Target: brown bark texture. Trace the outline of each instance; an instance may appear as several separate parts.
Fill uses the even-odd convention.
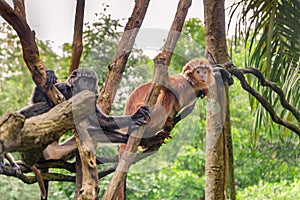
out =
[[[228,55],[227,48],[225,30],[225,17],[224,0],[214,0],[212,1],[208,0],[204,0],[204,13],[205,35],[206,55],[207,53],[206,57],[211,59],[216,63],[225,63],[229,61],[230,59]]]
[[[209,89],[209,94],[207,97],[207,112],[206,116],[207,120],[206,131],[206,166],[205,171],[206,176],[205,199],[224,199],[224,191],[225,187],[224,182],[225,169],[224,156],[224,137],[223,132],[225,117],[225,92],[223,83],[221,75],[217,72],[215,75],[216,82]]]
[[[209,95],[207,99],[207,111],[206,144],[206,176],[205,199],[227,199],[227,173],[228,165],[233,167],[233,163],[228,163],[228,152],[232,153],[232,144],[227,141],[231,141],[231,137],[229,103],[228,90],[228,83],[223,81],[218,71],[215,75],[216,83],[210,88]],[[225,17],[224,0],[219,1],[215,0],[214,1],[204,0],[205,32],[206,56],[213,64],[221,63],[225,63],[230,61],[227,50],[225,30]],[[234,180],[229,182],[234,185]],[[229,171],[232,173],[233,169]],[[231,158],[234,155],[230,155]]]
[[[112,103],[114,99],[116,94],[117,88],[121,80],[123,71],[124,71],[128,58],[131,53],[135,40],[144,19],[150,0],[137,0],[132,14],[128,21],[126,25],[120,42],[118,47],[116,51],[112,63],[108,67],[108,73],[104,84],[100,92],[97,105],[98,104],[100,108],[104,113],[109,114],[111,109]]]
[[[88,123],[81,122],[75,126],[77,130],[73,129],[72,131],[77,143],[78,151],[79,156],[76,157],[76,190],[74,195],[74,199],[97,199],[99,191],[98,182],[98,170],[96,160],[96,155],[95,148],[88,132],[87,131]],[[77,0],[76,9],[74,28],[73,40],[72,49],[72,55],[69,70],[69,74],[74,70],[79,68],[80,60],[82,54],[83,48],[82,36],[83,30],[83,25],[85,4],[85,0]]]
[[[72,50],[72,54],[69,71],[69,74],[76,69],[78,69],[83,49],[82,35],[83,31],[83,22],[84,16],[85,0],[77,0],[76,12],[75,17],[74,31],[73,38]]]
[[[15,152],[21,152],[24,156],[24,160],[27,164],[31,165],[37,162],[42,152],[46,147],[48,145],[54,141],[58,140],[63,134],[74,127],[74,122],[73,111],[78,115],[76,121],[79,122],[87,117],[94,111],[94,107],[86,107],[87,104],[93,105],[94,101],[94,94],[88,91],[83,91],[83,92],[64,102],[55,107],[46,113],[26,119],[21,115],[17,113],[7,113],[0,118],[0,153]]]

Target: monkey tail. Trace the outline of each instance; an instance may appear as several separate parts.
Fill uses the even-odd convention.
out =
[[[35,165],[31,166],[30,168],[35,175],[38,182],[39,187],[41,194],[41,198],[42,200],[46,200],[47,198],[47,190],[46,190],[42,175],[41,174],[40,172]],[[48,184],[47,185],[48,187]]]

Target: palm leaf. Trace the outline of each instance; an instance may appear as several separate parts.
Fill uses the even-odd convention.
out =
[[[300,108],[300,82],[299,80],[300,74],[299,70],[300,54],[300,4],[299,0],[282,0],[278,1],[272,0],[261,0],[253,1],[243,0],[235,3],[230,9],[230,17],[239,16],[236,28],[236,39],[244,38],[245,46],[249,47],[245,64],[254,66],[262,71],[266,78],[280,85],[286,93],[286,97],[295,108]],[[285,110],[281,106],[278,97],[271,91],[256,84],[256,81],[252,81],[252,85],[271,102],[273,106],[282,118],[289,120],[293,122],[297,123],[295,119]],[[255,132],[259,131],[263,124],[267,127],[272,127],[272,123],[265,110],[260,106],[258,106],[256,100],[251,100],[250,103],[252,108],[256,105],[256,109],[252,109],[255,119],[254,122]],[[238,7],[242,7],[242,12],[238,13]],[[286,130],[283,130],[284,135],[286,135]],[[247,26],[240,26],[244,24]],[[230,19],[230,22],[234,20]],[[239,44],[237,41],[235,44]]]

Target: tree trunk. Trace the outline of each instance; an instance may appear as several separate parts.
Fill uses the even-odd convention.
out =
[[[231,141],[230,116],[229,107],[228,86],[228,82],[223,82],[222,77],[218,71],[215,75],[216,82],[217,83],[210,88],[210,93],[207,99],[207,122],[206,145],[206,176],[205,199],[227,199],[227,178],[228,148],[232,154],[232,143],[227,141]],[[212,0],[214,1],[204,0],[205,26],[206,57],[214,64],[220,63],[222,64],[227,62],[230,60],[228,55],[226,42],[225,29],[225,17],[224,0]],[[233,161],[233,157],[230,155],[230,161]],[[233,180],[229,183],[234,184]],[[233,173],[233,169],[229,172]]]

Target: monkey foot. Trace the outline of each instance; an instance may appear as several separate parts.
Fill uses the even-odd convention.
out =
[[[153,146],[158,144],[162,145],[160,144],[166,144],[165,139],[170,139],[172,138],[170,134],[170,132],[162,130],[163,131],[158,132],[157,134],[153,136],[148,138],[144,138],[142,144],[143,142],[142,146],[143,144],[142,148],[145,149],[151,148]]]

